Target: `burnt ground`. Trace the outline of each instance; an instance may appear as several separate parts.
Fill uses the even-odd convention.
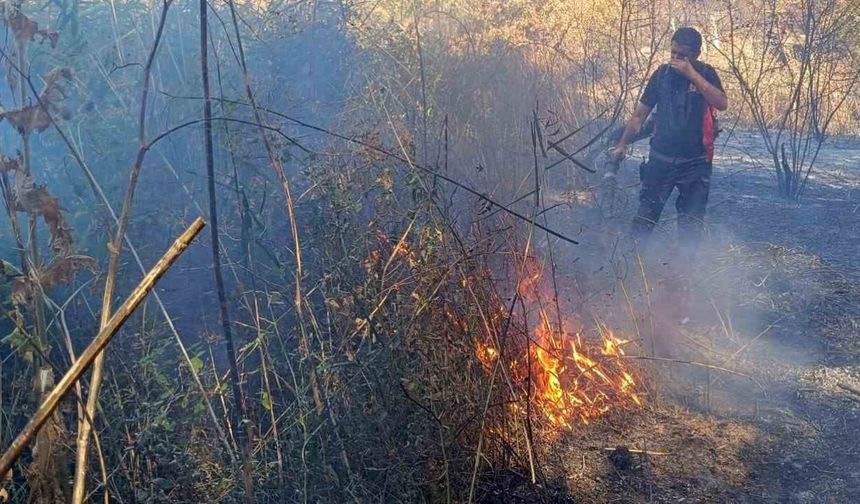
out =
[[[860,501],[860,200],[860,142],[846,139],[829,142],[801,202],[787,202],[778,197],[766,154],[754,135],[741,132],[722,141],[714,171],[706,246],[691,273],[684,275],[671,252],[674,238],[673,195],[656,236],[656,247],[641,263],[625,250],[622,233],[634,208],[638,177],[636,161],[625,162],[611,212],[602,191],[557,192],[550,197],[569,204],[569,209],[554,212],[552,224],[580,237],[582,244],[577,250],[557,254],[564,302],[569,309],[584,316],[599,316],[637,339],[628,353],[650,356],[652,338],[656,355],[675,361],[636,360],[645,376],[648,404],[642,411],[618,411],[594,425],[565,434],[545,447],[546,482],[557,488],[565,488],[575,502],[724,502],[835,503]],[[608,450],[617,446],[651,452],[647,454]]]

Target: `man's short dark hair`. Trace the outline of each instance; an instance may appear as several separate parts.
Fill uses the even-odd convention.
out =
[[[674,34],[671,41],[690,48],[694,50],[697,55],[701,52],[702,42],[702,36],[697,30],[691,27],[680,27]]]

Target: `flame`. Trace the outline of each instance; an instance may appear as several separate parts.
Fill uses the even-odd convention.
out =
[[[479,341],[475,341],[476,349],[476,354],[479,360],[486,370],[491,370],[499,356],[498,351],[492,344]]]
[[[396,244],[392,253],[394,255],[402,255],[405,259],[411,268],[415,268],[418,263],[417,256],[415,252],[405,237]]]
[[[567,321],[558,320],[554,323],[541,301],[550,297],[540,295],[541,267],[529,265],[517,287],[526,304],[537,308],[539,319],[531,337],[519,351],[513,345],[510,351],[506,351],[506,359],[512,381],[528,398],[529,406],[540,413],[552,426],[571,429],[576,423],[585,425],[614,409],[641,405],[642,401],[637,391],[637,382],[632,371],[626,368],[623,347],[630,342],[618,338],[602,325],[598,323],[599,343],[582,338],[580,333],[572,335],[562,329]],[[476,356],[486,370],[491,370],[499,358],[499,350],[490,342],[475,339]],[[509,409],[513,414],[525,414],[525,407],[514,402]]]

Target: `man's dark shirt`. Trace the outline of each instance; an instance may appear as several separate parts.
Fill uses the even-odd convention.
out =
[[[712,111],[701,92],[696,89],[689,80],[668,65],[661,65],[650,78],[640,100],[643,104],[656,109],[656,131],[651,140],[651,148],[666,156],[686,158],[694,158],[704,156],[710,160],[713,154],[713,143],[715,135]],[[711,66],[699,61],[692,61],[693,67],[710,83],[722,91],[722,84],[715,70]]]

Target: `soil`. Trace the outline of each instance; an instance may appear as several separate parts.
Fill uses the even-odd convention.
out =
[[[652,250],[641,264],[625,250],[624,230],[636,207],[637,161],[629,160],[622,166],[612,209],[608,209],[599,176],[593,178],[594,190],[550,194],[548,198],[569,206],[552,214],[551,224],[578,238],[582,244],[574,250],[558,245],[555,251],[566,309],[587,316],[598,316],[636,337],[629,353],[675,360],[637,359],[648,401],[641,410],[615,412],[594,424],[563,433],[543,446],[543,486],[564,490],[574,502],[654,502],[825,503],[860,502],[860,259],[860,141],[840,138],[827,143],[800,202],[788,202],[777,195],[775,177],[761,141],[751,132],[735,132],[720,139],[713,178],[705,244],[693,267],[684,269],[673,255],[674,211],[671,198],[652,243]],[[636,155],[643,156],[648,146],[639,146]],[[641,315],[630,318],[630,305]]]

